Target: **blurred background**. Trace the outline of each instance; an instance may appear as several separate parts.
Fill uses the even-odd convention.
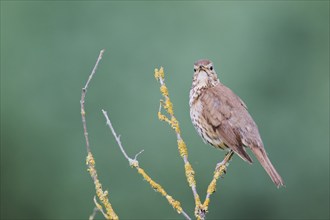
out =
[[[190,121],[188,99],[192,78],[194,61],[201,58],[211,59],[221,80],[244,100],[258,125],[268,154],[286,183],[286,188],[277,189],[259,163],[249,165],[236,156],[231,162],[226,176],[218,182],[217,191],[212,198],[208,218],[215,219],[329,219],[329,1],[255,1],[161,2],[53,1],[49,2],[33,1],[1,1],[1,219],[87,219],[94,207],[93,198],[95,191],[85,163],[86,150],[82,127],[79,102],[82,89],[101,49],[106,51],[88,91],[86,102],[87,121],[92,152],[95,157],[97,170],[104,189],[109,190],[110,201],[121,219],[182,219],[160,194],[156,193],[128,164],[119,150],[101,112],[102,107],[107,111],[129,155],[133,156],[143,148],[145,152],[139,157],[140,165],[175,198],[181,201],[183,208],[193,217],[194,202],[191,191],[186,182],[182,161],[178,154],[175,135],[168,125],[159,121],[157,117],[160,95],[158,82],[153,78],[154,68],[164,66],[166,74],[166,81],[182,131],[182,135],[188,146],[190,160],[196,172],[197,185],[200,196],[204,198],[216,164],[224,158],[224,152],[205,145],[195,131]],[[104,219],[98,213],[97,219]]]

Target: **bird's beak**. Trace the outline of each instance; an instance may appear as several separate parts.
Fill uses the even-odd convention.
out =
[[[205,71],[206,73],[206,68],[202,66],[199,66],[198,71],[198,72]]]

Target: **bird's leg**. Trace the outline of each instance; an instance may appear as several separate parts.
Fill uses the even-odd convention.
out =
[[[231,150],[227,153],[226,154],[225,158],[221,162],[217,164],[216,169],[218,169],[222,166],[224,165],[225,167],[226,165],[231,159],[234,154],[235,153]],[[225,170],[224,172],[226,172]]]

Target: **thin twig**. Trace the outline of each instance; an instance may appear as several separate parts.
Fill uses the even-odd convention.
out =
[[[86,120],[85,103],[85,98],[87,93],[87,89],[95,73],[99,63],[102,58],[103,54],[105,50],[104,49],[100,51],[99,55],[90,75],[85,85],[82,89],[81,100],[80,99],[81,109],[81,114],[84,133],[86,145],[87,152],[86,165],[87,163],[89,173],[93,180],[95,186],[96,194],[98,198],[104,206],[106,211],[106,214],[103,210],[102,206],[97,203],[96,198],[94,198],[94,203],[95,201],[96,206],[102,213],[106,219],[118,219],[118,217],[114,211],[111,204],[108,199],[108,193],[107,191],[103,191],[102,186],[98,178],[97,172],[95,166],[95,161],[91,151],[88,135]]]
[[[102,112],[106,119],[106,123],[111,130],[112,133],[115,138],[116,141],[121,151],[125,157],[129,162],[129,163],[131,167],[133,163],[137,162],[137,160],[135,159],[130,158],[127,154],[125,150],[122,145],[121,141],[120,140],[120,135],[117,135],[108,116],[106,111],[102,109]],[[139,153],[135,156],[135,158],[141,153],[143,152],[141,152]]]
[[[100,52],[96,62],[88,79],[85,85],[82,89],[82,93],[80,102],[81,106],[81,113],[83,126],[86,143],[87,152],[90,152],[90,147],[88,135],[86,121],[85,114],[85,105],[84,107],[85,101],[85,97],[87,93],[87,89],[89,84],[95,73],[99,63],[102,58],[103,54],[105,50],[104,49],[100,51]]]
[[[97,201],[96,197],[95,195],[93,200],[96,207],[94,208],[97,208],[106,219],[108,218],[108,215],[104,212],[103,208]]]
[[[99,211],[99,208],[95,207],[94,208],[92,213],[89,217],[89,220],[94,220],[94,219],[96,215],[97,211]]]
[[[120,149],[124,156],[128,161],[130,166],[138,171],[139,174],[143,176],[143,177],[151,186],[154,189],[158,192],[165,197],[172,206],[178,213],[183,215],[187,220],[191,220],[191,219],[187,213],[183,210],[180,204],[180,202],[174,199],[169,195],[167,193],[160,184],[159,184],[152,180],[148,174],[139,166],[139,161],[138,163],[137,156],[140,155],[143,151],[143,150],[136,154],[134,158],[135,159],[130,158],[127,154],[121,142],[120,137],[115,131],[108,115],[106,111],[102,109],[102,112],[106,120],[106,124],[110,129]]]

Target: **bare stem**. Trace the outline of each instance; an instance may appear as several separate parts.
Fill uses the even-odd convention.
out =
[[[143,152],[143,150],[141,151],[137,154],[136,155],[134,159],[130,158],[127,154],[123,146],[122,145],[120,138],[120,135],[117,135],[110,120],[106,111],[102,109],[102,112],[104,116],[106,119],[106,123],[107,125],[110,129],[120,149],[124,156],[129,162],[130,166],[133,166],[135,163],[138,167],[138,161],[136,160],[137,156]]]
[[[102,58],[105,51],[105,49],[102,49],[100,52],[96,62],[92,70],[91,74],[90,74],[88,79],[86,83],[84,88],[82,89],[87,90],[89,84],[92,78],[96,72],[96,70],[100,61]]]
[[[95,207],[94,207],[93,211],[89,218],[89,220],[94,220],[95,216],[97,212],[98,210],[99,212],[99,208]]]
[[[102,58],[103,54],[105,50],[104,49],[100,51],[100,52],[96,62],[88,79],[85,85],[82,89],[82,93],[80,102],[81,106],[81,112],[83,127],[86,144],[86,146],[87,152],[91,152],[90,147],[88,135],[86,122],[85,111],[85,105],[84,107],[85,101],[85,97],[87,93],[87,89],[89,84],[95,73],[99,63]]]

